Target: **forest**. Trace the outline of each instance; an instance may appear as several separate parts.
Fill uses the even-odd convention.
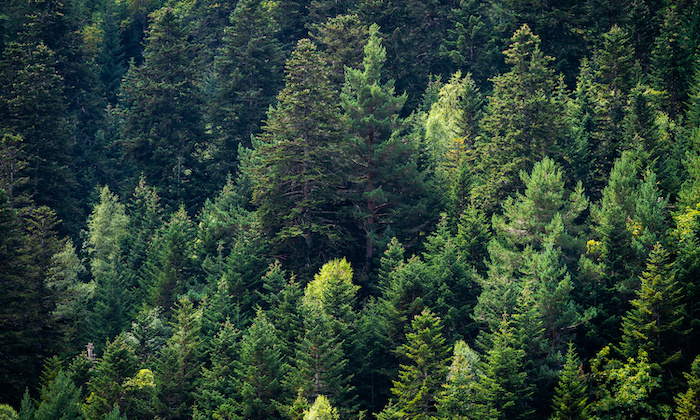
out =
[[[0,419],[17,420],[180,420],[523,419],[546,420],[700,419],[700,1],[687,0],[0,0]]]

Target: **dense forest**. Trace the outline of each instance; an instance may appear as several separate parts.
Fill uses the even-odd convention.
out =
[[[691,0],[1,0],[0,11],[0,419],[218,419],[509,419],[700,419],[700,1]]]

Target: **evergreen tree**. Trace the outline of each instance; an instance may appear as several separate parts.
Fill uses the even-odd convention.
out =
[[[581,371],[581,365],[579,360],[573,343],[569,342],[565,364],[561,374],[559,382],[556,388],[552,406],[553,412],[550,420],[581,420],[589,418],[588,408],[587,387]]]
[[[510,419],[529,418],[534,412],[529,406],[534,390],[532,384],[528,383],[527,374],[524,370],[525,358],[525,351],[519,347],[514,336],[514,328],[508,319],[508,315],[504,314],[500,326],[491,339],[492,344],[486,355],[482,378],[478,383],[477,393],[480,403],[478,407],[481,419]]]
[[[659,35],[655,40],[651,58],[651,77],[654,88],[666,93],[665,109],[672,119],[682,112],[688,99],[689,83],[692,77],[693,66],[692,47],[686,31],[675,5],[669,5],[663,11],[663,21]]]
[[[174,317],[173,335],[168,341],[167,345],[161,352],[156,371],[156,382],[158,402],[158,411],[164,419],[187,419],[191,417],[194,404],[194,394],[200,380],[202,365],[202,342],[198,335],[200,330],[202,313],[200,309],[195,309],[193,304],[186,297],[179,301]]]
[[[365,245],[365,264],[362,271],[368,274],[373,265],[375,243],[387,224],[395,221],[405,205],[411,205],[401,195],[416,191],[421,186],[411,183],[412,178],[417,181],[416,167],[411,158],[411,150],[403,147],[403,142],[393,135],[399,124],[398,114],[406,100],[405,94],[398,97],[394,96],[394,83],[391,79],[383,85],[381,80],[386,51],[381,45],[378,26],[372,24],[364,51],[363,70],[347,68],[341,99],[342,105],[349,122],[349,160],[353,163],[351,181],[353,185],[350,198],[357,210],[356,217],[363,233]]]
[[[263,279],[263,285],[264,293],[261,298],[265,303],[266,314],[271,323],[277,328],[283,356],[290,359],[294,357],[296,344],[303,332],[303,320],[301,308],[302,299],[304,292],[294,276],[288,279],[286,273],[279,262],[272,263]]]
[[[181,21],[172,9],[165,8],[154,15],[155,20],[149,32],[144,65],[130,67],[122,86],[121,106],[123,114],[123,145],[125,156],[133,162],[137,171],[143,173],[148,183],[155,186],[167,205],[174,209],[180,204],[185,204],[191,212],[211,190],[203,168],[209,147],[204,131],[202,112],[202,95],[195,71],[197,49],[190,41]]]
[[[105,186],[101,191],[100,202],[94,209],[88,220],[88,252],[90,256],[90,270],[96,282],[94,304],[91,316],[91,325],[94,332],[94,341],[100,346],[104,341],[113,339],[127,326],[130,319],[133,302],[132,297],[132,281],[131,274],[124,265],[124,259],[122,247],[123,241],[127,238],[129,218],[125,213],[125,206],[119,202],[117,197]]]
[[[235,369],[239,383],[237,387],[242,397],[240,412],[242,417],[248,419],[272,419],[279,418],[275,401],[279,400],[282,389],[282,378],[288,366],[283,359],[275,326],[271,324],[263,312],[259,311],[257,316],[242,338],[240,345],[240,358]]]
[[[406,334],[407,343],[402,346],[401,352],[411,363],[406,365],[401,364],[398,380],[393,382],[394,405],[390,408],[401,418],[428,419],[436,413],[436,406],[441,386],[444,382],[447,374],[449,359],[449,349],[441,333],[442,327],[440,318],[426,308],[422,313],[413,319],[411,325],[411,331]]]
[[[678,344],[682,341],[681,337],[688,332],[681,329],[684,322],[685,306],[682,302],[683,290],[676,279],[676,271],[669,259],[669,253],[658,243],[649,256],[646,269],[640,276],[641,285],[636,294],[636,299],[631,301],[632,308],[622,320],[622,339],[621,346],[622,354],[626,357],[632,357],[640,351],[647,352],[650,363],[657,363],[668,368],[679,361],[681,354]]]
[[[329,400],[324,395],[319,395],[316,399],[314,403],[304,415],[303,420],[339,420],[340,418],[337,409],[331,406]]]
[[[313,43],[307,39],[302,39],[286,64],[286,85],[278,96],[279,106],[270,109],[264,134],[254,153],[261,158],[255,164],[256,182],[254,189],[254,203],[259,206],[257,211],[265,234],[271,241],[273,255],[284,255],[301,264],[315,267],[319,258],[332,256],[335,250],[341,247],[344,237],[338,226],[334,205],[338,200],[336,189],[341,183],[337,150],[340,129],[339,112],[333,101],[333,93],[328,78],[328,69],[319,56]]]
[[[52,420],[56,419],[67,420],[79,420],[83,418],[80,408],[80,389],[76,386],[65,372],[61,370],[53,381],[41,388],[41,400],[34,414],[35,420]]]
[[[230,18],[230,25],[225,31],[223,48],[216,62],[217,82],[217,89],[213,103],[207,105],[210,109],[208,117],[215,128],[215,134],[220,148],[217,152],[220,159],[233,163],[239,143],[250,147],[251,136],[260,132],[261,123],[268,108],[283,85],[283,61],[281,45],[275,37],[278,29],[272,12],[274,8],[271,4],[258,0],[237,1],[236,7]],[[225,171],[219,175],[225,175]],[[229,166],[228,170],[234,169]]]
[[[690,372],[684,374],[685,377],[688,384],[688,390],[685,392],[675,397],[676,404],[675,417],[676,420],[694,420],[700,418],[700,358],[696,358],[692,364]]]
[[[85,417],[92,420],[100,419],[111,412],[115,405],[120,405],[124,409],[129,401],[125,387],[127,379],[136,376],[138,371],[139,361],[132,346],[120,335],[112,341],[107,343],[103,354],[90,373],[90,379],[87,385],[89,394],[82,408]]]
[[[546,157],[562,161],[563,143],[568,135],[568,128],[565,124],[565,110],[567,99],[564,93],[562,80],[557,78],[550,66],[553,58],[545,55],[540,48],[540,38],[532,33],[528,26],[524,25],[512,36],[510,48],[505,51],[506,62],[512,66],[510,71],[493,79],[494,91],[489,101],[482,125],[485,140],[478,145],[478,159],[481,178],[477,199],[491,206],[521,186],[517,176],[517,170],[530,170],[536,162]]]
[[[466,419],[479,420],[477,405],[479,403],[477,395],[477,384],[482,373],[480,355],[469,347],[466,342],[459,340],[454,344],[452,363],[448,371],[446,380],[438,400],[437,410],[439,418]]]

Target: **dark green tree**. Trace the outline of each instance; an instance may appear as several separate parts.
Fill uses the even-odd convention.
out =
[[[202,369],[202,342],[198,335],[201,327],[202,309],[195,309],[193,303],[186,298],[182,298],[179,302],[174,314],[173,335],[161,352],[155,374],[155,380],[158,400],[157,411],[164,419],[170,419],[174,420],[191,418],[195,399],[195,392],[201,379]]]
[[[41,389],[41,400],[34,414],[35,420],[54,420],[58,419],[65,420],[78,420],[83,419],[80,404],[81,390],[76,386],[65,372],[61,369],[55,379]]]
[[[196,73],[197,47],[191,42],[181,21],[172,9],[166,7],[154,15],[154,22],[150,29],[145,52],[145,63],[141,66],[131,66],[122,84],[121,105],[123,116],[123,148],[125,156],[131,161],[137,171],[143,173],[148,183],[156,187],[166,205],[174,209],[180,204],[184,204],[190,212],[201,204],[203,196],[208,195],[212,189],[204,172],[205,161],[210,154],[209,145],[204,130],[202,107],[202,93]]]
[[[545,55],[540,48],[541,39],[524,24],[511,38],[511,45],[504,53],[512,70],[493,79],[494,90],[486,109],[482,125],[485,140],[477,146],[480,178],[476,199],[483,202],[488,206],[494,206],[500,200],[522,186],[517,176],[518,170],[530,171],[536,161],[549,157],[560,161],[563,157],[563,143],[569,134],[565,116],[565,108],[568,101],[563,89],[563,83],[550,66],[553,58]]]
[[[251,136],[259,134],[261,125],[269,106],[273,104],[276,95],[283,86],[284,64],[281,43],[275,38],[279,27],[274,19],[271,4],[258,0],[238,1],[230,19],[230,25],[225,31],[222,51],[216,61],[217,89],[213,102],[207,105],[209,109],[208,117],[215,130],[219,159],[233,163],[239,143],[247,147],[251,146]],[[229,166],[228,170],[234,169]]]
[[[282,355],[276,328],[267,318],[263,312],[259,312],[257,316],[242,338],[240,345],[240,358],[235,368],[238,381],[237,389],[241,396],[240,414],[244,419],[275,419],[280,418],[276,403],[280,398],[282,391],[282,380],[288,366]]]
[[[315,267],[319,258],[332,256],[342,246],[345,239],[338,224],[338,218],[335,206],[338,200],[337,187],[341,185],[342,163],[338,158],[338,143],[340,136],[340,113],[333,99],[334,93],[330,85],[327,66],[320,57],[314,44],[307,39],[302,39],[286,64],[286,85],[278,96],[279,105],[270,109],[265,130],[255,152],[260,159],[254,163],[256,180],[253,199],[265,234],[271,242],[273,255],[288,256],[290,260],[306,266]]]
[[[650,363],[656,363],[666,368],[678,363],[682,356],[678,344],[682,343],[682,337],[689,332],[683,329],[685,313],[685,306],[682,301],[683,297],[683,290],[676,278],[676,271],[668,253],[660,244],[656,244],[648,258],[646,269],[640,276],[641,285],[636,294],[636,298],[631,301],[632,308],[622,320],[622,341],[620,345],[623,355],[628,358],[634,356],[641,350],[647,353]]]

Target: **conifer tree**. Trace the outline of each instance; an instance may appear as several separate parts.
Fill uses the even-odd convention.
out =
[[[477,394],[478,382],[482,373],[480,355],[469,347],[466,342],[459,340],[454,344],[452,363],[448,371],[445,383],[438,399],[437,409],[439,418],[466,419],[478,420],[479,412],[477,406],[479,402]]]
[[[589,418],[588,409],[587,387],[581,371],[581,365],[573,343],[569,342],[565,364],[561,374],[559,382],[556,388],[552,406],[553,410],[551,420],[583,420]]]
[[[273,255],[284,255],[307,266],[315,266],[321,255],[332,256],[344,239],[338,225],[335,205],[338,200],[336,188],[341,184],[341,163],[338,159],[337,146],[340,136],[340,115],[333,99],[334,93],[329,83],[327,67],[318,54],[315,45],[307,39],[301,39],[286,66],[286,85],[278,96],[279,105],[269,111],[265,132],[254,153],[260,158],[252,163],[256,178],[253,201],[258,207],[257,211],[264,232],[271,242]]]
[[[676,271],[673,265],[669,260],[669,254],[660,244],[656,244],[648,258],[646,270],[640,275],[641,285],[636,294],[636,299],[631,301],[632,308],[622,320],[622,341],[620,345],[623,355],[628,358],[634,356],[640,351],[647,352],[650,363],[657,363],[666,367],[671,364],[677,363],[681,357],[681,351],[678,347],[682,337],[688,331],[683,330],[685,306],[682,302],[683,290],[676,279]]]
[[[147,182],[157,188],[166,205],[174,209],[183,203],[191,212],[211,190],[203,168],[209,146],[204,131],[202,112],[202,95],[195,71],[196,57],[197,52],[180,20],[172,8],[165,8],[154,15],[155,20],[149,31],[146,49],[144,53],[145,61],[142,66],[131,66],[122,85],[121,107],[123,115],[123,145],[125,156],[134,164],[137,171],[144,174]]]
[[[158,412],[165,419],[177,420],[190,418],[195,401],[194,394],[201,377],[202,361],[202,342],[198,335],[201,327],[202,309],[195,309],[193,303],[186,298],[182,298],[178,303],[174,317],[173,328],[173,336],[168,340],[168,344],[161,352],[156,372],[156,382],[158,401]]]
[[[350,173],[351,189],[349,197],[355,208],[355,217],[364,236],[365,262],[362,272],[367,275],[374,264],[376,244],[389,224],[400,227],[404,215],[410,215],[410,207],[415,206],[421,192],[421,176],[418,172],[411,146],[395,134],[401,123],[398,116],[406,100],[406,95],[395,96],[393,79],[382,84],[383,65],[386,59],[386,50],[381,44],[378,25],[371,25],[369,32],[369,40],[365,46],[362,70],[347,68],[341,98],[341,103],[349,123],[349,136],[347,151],[351,164]]]
[[[331,406],[329,400],[324,395],[319,395],[316,399],[313,405],[309,408],[308,412],[304,415],[303,420],[339,420],[340,417],[336,408]]]
[[[695,420],[700,419],[700,358],[696,357],[691,366],[691,372],[684,373],[688,386],[687,391],[675,397],[676,404],[675,415],[675,420]]]
[[[525,24],[512,36],[510,47],[505,51],[506,61],[511,67],[510,71],[494,78],[494,92],[490,98],[482,124],[485,140],[478,145],[478,160],[481,177],[477,199],[492,207],[495,203],[521,186],[517,176],[519,170],[529,171],[536,162],[546,157],[561,160],[564,140],[568,134],[568,128],[565,124],[565,110],[567,99],[564,93],[562,80],[557,78],[550,64],[554,58],[545,55],[540,48],[540,38]]]
[[[240,357],[235,369],[239,383],[236,387],[240,393],[242,400],[240,407],[241,417],[248,419],[272,419],[279,418],[275,401],[279,400],[282,389],[282,379],[288,367],[282,355],[276,328],[267,318],[263,312],[259,311],[257,316],[242,338],[240,345]]]
[[[279,28],[272,12],[274,8],[271,4],[258,0],[238,1],[230,19],[230,26],[225,30],[223,48],[216,62],[217,88],[213,102],[209,104],[208,118],[214,127],[220,149],[217,154],[221,159],[233,162],[239,143],[250,148],[251,136],[260,132],[261,123],[269,106],[273,103],[276,95],[283,86],[284,64],[281,45],[275,37]]]
[[[41,388],[41,400],[34,414],[35,420],[52,420],[56,419],[69,420],[78,420],[83,418],[80,408],[80,390],[65,372],[61,370],[53,381]]]
[[[97,362],[90,374],[90,379],[87,385],[89,394],[82,408],[86,418],[93,420],[97,420],[110,413],[116,404],[125,408],[128,402],[128,398],[125,386],[126,379],[136,376],[138,371],[139,361],[132,346],[121,336],[106,344],[103,355]]]
[[[527,374],[524,369],[525,357],[525,352],[517,343],[514,335],[515,331],[508,316],[504,313],[500,326],[491,339],[491,347],[486,354],[483,374],[477,388],[480,404],[479,408],[480,418],[487,419],[512,419],[529,418],[534,412],[529,406],[534,390],[532,384],[528,383]]]
[[[391,408],[402,418],[426,419],[435,414],[437,401],[441,387],[445,380],[450,359],[449,350],[441,333],[442,327],[440,318],[434,315],[430,310],[426,309],[412,320],[411,329],[406,335],[407,343],[402,346],[401,353],[409,360],[409,364],[401,365],[398,380],[393,381],[394,404]]]

